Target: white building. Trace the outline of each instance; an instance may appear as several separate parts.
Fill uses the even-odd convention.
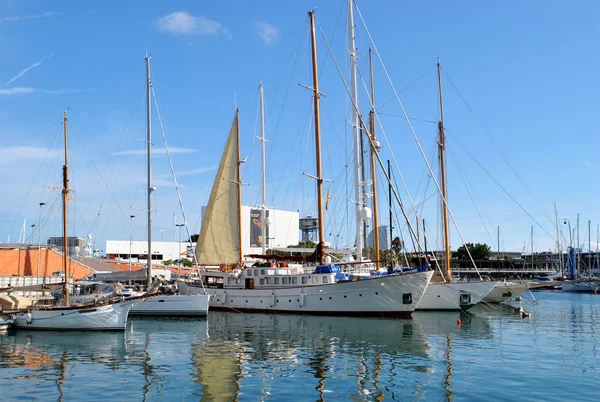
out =
[[[189,242],[156,242],[152,241],[152,248],[153,262],[161,263],[164,260],[176,260],[180,258],[191,258],[192,251]],[[105,251],[107,257],[111,259],[127,261],[130,253],[130,242],[127,240],[107,240]],[[146,263],[148,250],[147,245],[147,241],[133,241],[131,244],[131,254],[132,262]]]
[[[284,247],[299,244],[299,212],[267,209],[266,213],[269,223],[267,227],[266,243],[267,248]],[[260,208],[242,206],[242,246],[244,255],[262,253],[261,224],[261,212]],[[191,248],[189,242],[156,242],[152,241],[152,248],[153,262],[159,263],[165,260],[176,260],[180,258],[192,258],[196,243]],[[126,240],[107,240],[105,251],[107,258],[128,261],[130,242]],[[147,253],[147,241],[132,241],[131,246],[131,256],[133,262],[146,263]],[[202,214],[204,214],[205,207],[202,207]]]

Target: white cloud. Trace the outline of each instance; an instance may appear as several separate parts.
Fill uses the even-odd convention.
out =
[[[159,30],[168,32],[173,34],[186,35],[223,35],[230,38],[231,36],[227,29],[217,22],[209,19],[204,16],[195,16],[183,11],[178,11],[162,17],[157,20],[156,24]]]
[[[256,31],[260,38],[268,45],[269,45],[278,39],[280,33],[279,28],[275,26],[262,21],[260,21],[255,24]]]
[[[192,175],[196,174],[203,173],[215,170],[217,167],[216,165],[214,166],[206,167],[185,171],[175,173],[177,177],[188,175]],[[155,176],[158,178],[163,178],[172,177],[172,176],[171,172],[167,174],[162,174]]]
[[[10,95],[23,94],[35,92],[35,88],[25,87],[14,87],[10,88],[3,88],[5,89],[0,88],[0,95]]]
[[[139,155],[145,155],[147,151],[144,149],[136,149],[134,150],[129,150],[114,152],[110,155],[116,156]],[[173,148],[169,148],[170,154],[181,153],[190,153],[197,152],[197,150],[188,148],[179,148],[175,147]],[[151,151],[153,155],[165,155],[167,151],[163,148]]]
[[[30,66],[22,70],[8,81],[1,86],[3,87],[15,81],[19,78],[26,74],[29,71],[34,68],[38,67],[42,64],[45,59],[52,57],[53,53],[49,55],[44,57]]]
[[[64,15],[63,13],[55,12],[45,12],[45,13],[34,15],[14,16],[10,17],[6,17],[0,18],[0,24],[8,22],[8,23],[13,22],[22,21],[20,20],[37,19],[51,17],[56,16],[60,16]]]
[[[0,166],[5,165],[3,166],[16,164],[21,162],[45,158],[53,150],[48,148],[32,146],[17,146],[13,147],[0,147]]]

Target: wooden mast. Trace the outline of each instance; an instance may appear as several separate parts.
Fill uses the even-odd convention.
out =
[[[450,261],[451,256],[450,251],[449,225],[448,216],[447,191],[446,181],[445,160],[445,138],[444,119],[442,95],[441,68],[440,63],[438,58],[437,66],[440,110],[440,120],[438,123],[439,140],[438,145],[439,157],[441,190],[443,223],[444,241],[445,254],[444,269],[447,276],[447,281],[451,282],[452,280]]]
[[[320,264],[324,264],[324,240],[325,242],[324,225],[323,196],[322,188],[323,184],[321,158],[320,118],[320,111],[319,107],[320,95],[318,84],[318,72],[317,59],[316,40],[314,18],[314,10],[308,12],[310,19],[312,50],[312,64],[313,80],[314,102],[315,136],[316,158],[317,200],[318,198],[318,222],[319,242],[317,252]]]
[[[374,234],[375,258],[377,271],[380,269],[380,243],[379,234],[378,213],[376,172],[375,153],[378,151],[375,147],[376,142],[375,129],[375,118],[374,95],[374,81],[372,59],[372,49],[369,47],[369,61],[370,71],[371,93],[371,110],[369,116],[369,129],[371,137],[371,164],[372,186],[373,195],[372,198],[373,218]]]
[[[66,110],[63,115],[64,146],[65,148],[65,162],[63,168],[63,189],[62,193],[63,203],[63,269],[65,277],[64,291],[65,305],[69,306],[69,290],[68,249],[67,217],[67,205],[69,189],[68,166],[68,141],[67,118]]]
[[[236,118],[237,154],[237,159],[238,163],[237,172],[238,194],[238,211],[237,209],[238,216],[239,244],[239,266],[241,267],[243,263],[242,236],[242,210],[242,188],[241,165],[243,162],[241,158],[240,140],[239,119],[239,109],[236,108]]]

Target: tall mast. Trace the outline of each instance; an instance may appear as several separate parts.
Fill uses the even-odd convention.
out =
[[[147,219],[148,217],[147,227],[148,231],[147,236],[147,274],[146,279],[148,288],[150,287],[152,278],[152,197],[152,193],[153,191],[151,178],[151,89],[150,66],[150,56],[146,55],[147,85],[146,91],[147,93],[147,187],[148,185],[147,194]]]
[[[591,222],[592,221],[588,220],[588,273],[591,277]]]
[[[324,263],[324,240],[325,242],[324,225],[323,196],[322,188],[323,184],[321,158],[320,118],[320,111],[319,107],[320,99],[320,94],[318,84],[318,72],[317,59],[316,40],[314,20],[314,10],[309,12],[311,32],[312,52],[312,65],[313,79],[314,101],[315,136],[316,160],[317,193],[318,211],[318,227],[319,237],[318,254],[320,258],[320,263]]]
[[[238,194],[238,230],[240,235],[238,240],[239,252],[239,266],[242,266],[243,262],[242,237],[242,217],[241,219],[242,211],[241,213],[242,205],[242,188],[241,165],[243,162],[241,159],[240,138],[239,119],[239,109],[236,108],[236,115],[237,155],[238,165],[237,172]]]
[[[447,279],[450,283],[452,279],[450,264],[450,249],[449,226],[448,216],[447,193],[446,179],[445,162],[445,135],[443,106],[442,95],[441,66],[438,58],[437,66],[440,110],[440,120],[438,123],[438,127],[439,139],[438,144],[440,173],[440,177],[442,205],[444,244],[445,260],[444,267]]]
[[[390,160],[387,160],[388,174],[389,179],[388,186],[388,192],[389,214],[390,236],[390,250],[393,239],[393,221],[392,200],[392,194],[391,173],[391,167]]]
[[[352,113],[352,121],[354,149],[355,208],[356,218],[356,238],[357,258],[358,262],[363,260],[363,243],[362,220],[361,213],[363,206],[361,167],[362,155],[360,151],[359,130],[358,101],[357,84],[356,51],[352,0],[348,0],[348,25],[350,65],[351,82],[350,83],[353,102]]]
[[[68,284],[69,280],[68,259],[68,244],[67,221],[67,202],[69,190],[68,161],[68,141],[67,118],[66,110],[63,115],[64,146],[65,148],[65,162],[63,168],[63,189],[62,193],[63,203],[63,269],[65,276],[64,293],[65,305],[69,306],[69,289]]]
[[[559,230],[559,225],[558,214],[556,205],[556,201],[554,204],[555,214],[555,220],[557,239],[556,244],[557,250],[557,254],[559,258],[559,265],[561,273],[561,276],[563,276],[563,258],[561,248]]]
[[[370,70],[371,92],[371,110],[369,116],[369,120],[371,140],[371,159],[372,191],[373,193],[372,200],[374,235],[375,257],[376,263],[376,267],[379,271],[380,265],[380,245],[379,232],[378,213],[376,172],[375,155],[378,150],[375,148],[376,144],[375,127],[374,87],[374,80],[372,60],[372,49],[369,47],[369,62]]]
[[[262,255],[266,254],[267,239],[266,236],[266,181],[265,155],[265,151],[264,120],[264,108],[263,87],[262,83],[259,88],[260,100],[260,112],[261,134],[260,141],[261,139],[261,151],[262,161],[261,165],[262,171],[262,200],[261,217]]]

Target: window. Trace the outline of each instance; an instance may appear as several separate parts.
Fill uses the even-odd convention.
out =
[[[296,277],[295,277],[291,278],[292,283],[291,281],[291,283],[295,285],[296,283],[297,285],[297,280],[298,278]]]
[[[279,278],[277,277],[275,278],[274,279],[274,284],[277,285],[279,284]]]
[[[272,278],[266,278],[266,282],[268,285],[272,284]]]
[[[241,283],[241,279],[240,278],[236,278],[236,284],[240,284]]]
[[[412,294],[410,293],[406,293],[402,295],[403,304],[412,304]]]
[[[308,280],[307,281],[307,277],[302,277],[302,284],[307,284]]]
[[[263,269],[260,270],[261,274],[261,275],[265,275],[265,270]]]
[[[258,269],[254,269],[254,276],[258,276]]]
[[[231,284],[231,278],[228,277],[227,279],[227,283],[230,284]]]
[[[259,284],[262,285],[266,284],[265,283],[265,279],[263,278],[262,278],[259,280]]]
[[[324,284],[328,283],[328,278],[327,276],[323,276],[323,279],[322,280]]]
[[[318,284],[318,277],[314,276],[313,278],[312,276],[312,283],[314,284]]]
[[[283,285],[287,285],[288,283],[288,279],[289,278],[286,277],[282,278],[282,283]]]
[[[252,271],[253,270],[249,269],[245,271],[246,276],[251,277],[252,275]]]

